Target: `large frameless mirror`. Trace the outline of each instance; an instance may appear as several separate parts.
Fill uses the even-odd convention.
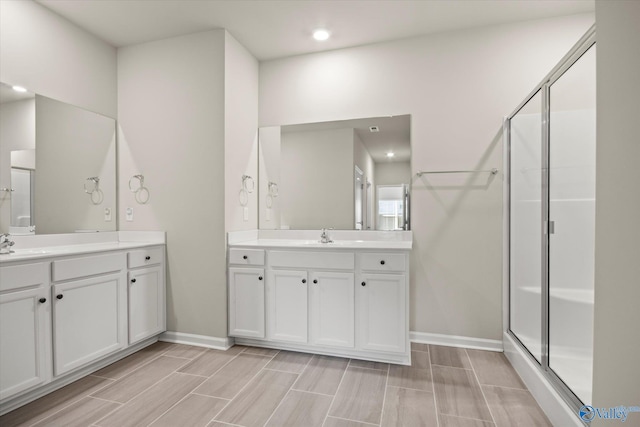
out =
[[[410,229],[409,210],[411,166],[410,115],[369,118],[261,128],[259,132],[259,228],[264,229],[314,229],[329,228],[349,230],[406,230]]]
[[[68,104],[23,90],[17,91],[9,84],[0,84],[0,232],[18,235],[108,231],[116,231],[116,128],[114,119]]]

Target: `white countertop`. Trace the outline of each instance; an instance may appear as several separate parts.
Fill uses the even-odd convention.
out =
[[[336,240],[331,243],[322,243],[318,240],[288,239],[258,239],[232,243],[228,244],[230,248],[270,248],[321,249],[332,250],[341,249],[345,250],[352,249],[369,249],[392,250],[412,250],[412,241],[393,241],[371,240]]]
[[[94,235],[70,234],[38,236],[16,236],[15,244],[12,248],[15,252],[8,254],[0,254],[0,264],[28,260],[49,258],[62,256],[87,254],[99,252],[123,250],[161,245],[165,244],[164,232],[116,232],[112,233],[104,233],[100,236]]]

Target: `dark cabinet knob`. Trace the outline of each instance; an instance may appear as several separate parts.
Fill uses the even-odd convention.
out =
[[[248,258],[247,254],[246,256],[245,254],[243,257],[244,260],[247,260]]]
[[[307,282],[306,279],[302,279],[302,283],[305,284]]]
[[[259,275],[258,280],[263,280],[263,278],[264,277],[260,276]]]
[[[316,280],[315,278],[313,281],[314,284],[317,284],[318,282],[317,278]]]
[[[132,283],[136,283],[137,280],[134,278],[132,279],[131,280]]]
[[[46,302],[46,298],[40,298],[39,301],[40,303],[44,303]]]
[[[365,287],[363,286],[366,286],[366,282],[362,282],[361,285],[361,286]]]
[[[145,260],[149,260],[152,258],[150,256],[146,256],[145,259]]]
[[[59,300],[61,300],[63,297],[63,295],[61,294],[59,294],[55,297]]]
[[[381,265],[385,265],[385,261],[383,260],[381,260],[380,263]]]

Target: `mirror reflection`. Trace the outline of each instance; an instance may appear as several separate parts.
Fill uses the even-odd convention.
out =
[[[330,228],[348,230],[410,230],[409,208],[411,173],[410,115],[382,117],[259,128],[259,228],[264,229],[313,229]]]
[[[0,232],[16,235],[106,231],[116,231],[115,215],[116,209],[116,133],[115,120],[74,106],[26,91],[17,91],[10,85],[0,83]]]

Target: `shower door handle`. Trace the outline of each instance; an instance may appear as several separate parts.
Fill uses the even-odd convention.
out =
[[[548,221],[546,224],[545,230],[545,234],[552,235],[550,234],[555,234],[555,221]]]

